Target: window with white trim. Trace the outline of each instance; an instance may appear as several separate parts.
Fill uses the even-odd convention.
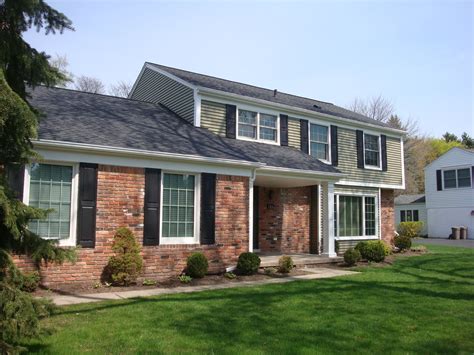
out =
[[[278,117],[275,115],[240,109],[238,111],[238,123],[237,132],[239,138],[250,139],[261,141],[274,142],[278,142]]]
[[[29,230],[43,238],[48,239],[56,239],[64,244],[69,241],[69,244],[75,244],[71,239],[73,236],[75,228],[73,215],[74,211],[75,192],[75,170],[73,165],[42,164],[33,164],[27,169],[25,181],[28,185],[26,190],[25,201],[29,206],[51,210],[45,219],[31,220],[28,226]]]
[[[335,236],[340,237],[375,237],[377,234],[377,200],[375,196],[349,195],[335,195]]]
[[[445,189],[458,188],[469,188],[472,186],[471,175],[471,168],[461,168],[459,169],[452,169],[443,171],[443,180]]]
[[[364,162],[366,167],[380,168],[380,156],[381,158],[380,149],[380,136],[364,133]]]
[[[309,136],[310,144],[310,154],[318,159],[326,161],[330,161],[329,150],[329,127],[327,126],[311,123],[310,126],[310,132]]]
[[[162,239],[165,243],[186,242],[194,242],[196,235],[196,183],[197,177],[193,175],[184,174],[164,173],[162,187],[162,226],[161,235]]]

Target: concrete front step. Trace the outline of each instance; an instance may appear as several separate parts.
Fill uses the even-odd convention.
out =
[[[344,259],[341,257],[337,257],[331,258],[318,255],[306,254],[285,254],[293,259],[295,266],[300,267],[308,265],[327,264],[337,263],[342,261]],[[278,266],[278,260],[282,255],[264,255],[259,255],[261,260],[260,268],[268,267],[274,267]]]

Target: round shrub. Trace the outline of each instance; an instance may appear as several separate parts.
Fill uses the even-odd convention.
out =
[[[351,266],[355,265],[361,259],[361,255],[359,251],[353,248],[350,248],[346,250],[344,254],[344,262],[347,264],[345,265]]]
[[[391,254],[392,254],[392,246],[388,243],[384,241],[382,241],[384,248],[385,256],[387,256]]]
[[[281,273],[289,273],[292,269],[294,265],[292,258],[289,256],[282,256],[279,258],[278,267],[278,271]]]
[[[190,255],[187,259],[187,264],[186,273],[193,278],[201,278],[205,276],[208,270],[208,261],[204,254],[198,252]]]
[[[401,251],[409,250],[412,244],[411,237],[402,235],[401,235],[394,237],[394,245]]]
[[[255,254],[250,252],[243,252],[245,253],[241,253],[238,259],[237,268],[241,274],[247,275],[251,275],[257,273],[261,261],[259,257]]]
[[[383,242],[379,240],[375,240],[371,241],[359,242],[354,248],[360,252],[362,258],[368,261],[380,262],[385,259],[385,247]]]
[[[368,253],[366,252],[367,246],[367,241],[362,241],[357,243],[354,249],[358,251],[361,255],[362,256],[360,257],[365,259],[365,255]]]
[[[408,237],[412,238],[419,237],[424,225],[422,221],[414,221],[412,222],[401,222],[398,227],[398,231],[400,235],[408,236]]]

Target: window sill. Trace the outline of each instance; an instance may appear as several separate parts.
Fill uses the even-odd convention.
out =
[[[380,238],[377,236],[348,236],[350,237],[345,236],[343,237],[335,237],[335,240],[345,241],[346,240],[352,240],[356,239],[365,240],[376,240]]]
[[[237,140],[247,141],[252,142],[263,143],[273,145],[280,145],[280,143],[275,141],[261,139],[257,139],[249,138],[245,137],[237,136]]]
[[[382,171],[382,168],[377,166],[364,165],[364,169],[378,171]]]

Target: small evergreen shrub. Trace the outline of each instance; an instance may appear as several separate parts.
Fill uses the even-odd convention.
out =
[[[259,257],[254,253],[249,252],[245,252],[240,254],[238,259],[237,268],[241,274],[247,275],[251,275],[257,273],[261,261]]]
[[[190,283],[192,281],[192,277],[188,275],[184,274],[183,274],[179,276],[178,275],[178,279],[179,279],[181,283]]]
[[[191,254],[187,259],[187,265],[186,270],[187,274],[193,278],[201,278],[205,276],[208,270],[208,261],[204,254],[199,252],[198,252]]]
[[[359,242],[354,248],[360,252],[362,258],[368,261],[380,262],[385,259],[385,247],[383,242],[379,240],[375,240],[371,241]]]
[[[228,279],[235,279],[237,276],[232,272],[227,272],[223,275]]]
[[[350,248],[346,250],[344,254],[344,261],[347,266],[352,266],[356,264],[361,258],[361,253],[357,250],[353,248]]]
[[[392,255],[392,246],[388,243],[384,241],[382,241],[384,249],[385,255],[386,256],[390,255],[391,253]]]
[[[403,235],[412,238],[419,237],[422,229],[423,229],[423,222],[419,221],[415,222],[401,222],[398,227],[398,231],[400,235]]]
[[[39,272],[35,271],[27,273],[23,273],[22,278],[22,280],[20,288],[22,291],[29,292],[33,292],[38,288],[40,281],[40,276]]]
[[[294,264],[292,258],[289,256],[282,256],[279,258],[278,267],[278,271],[281,273],[289,273],[293,268]]]
[[[412,241],[410,237],[405,235],[399,235],[394,238],[394,244],[401,252],[404,251],[409,250],[412,244]]]
[[[114,237],[112,249],[116,254],[110,258],[106,268],[106,273],[110,278],[114,284],[127,286],[135,282],[143,267],[143,260],[140,254],[140,248],[131,230],[123,227],[118,229]]]
[[[365,259],[364,255],[366,255],[367,243],[369,242],[365,241],[360,241],[362,242],[358,242],[354,248],[356,250],[361,254],[361,258],[363,258]]]

